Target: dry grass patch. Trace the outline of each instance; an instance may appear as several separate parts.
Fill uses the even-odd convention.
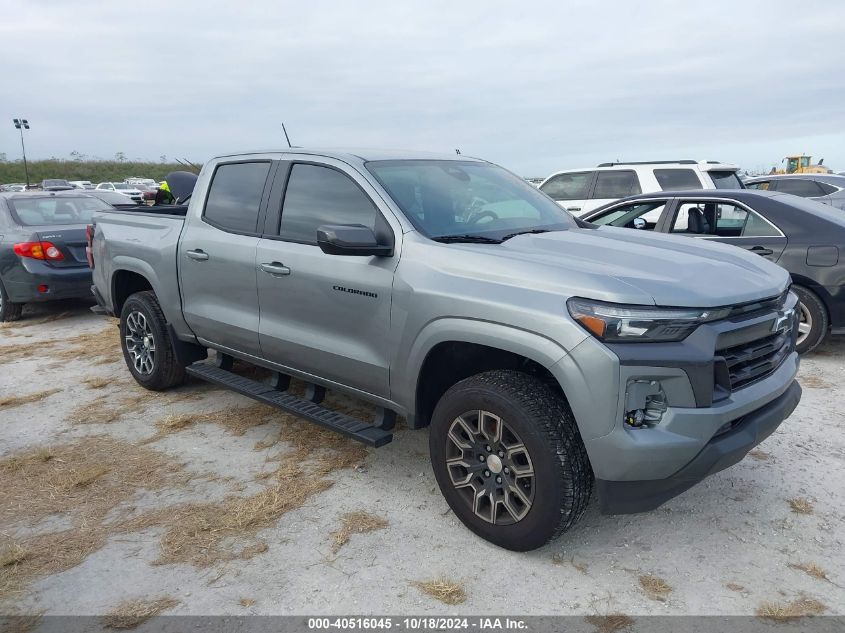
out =
[[[466,598],[466,592],[462,584],[441,578],[441,579],[426,581],[418,581],[411,583],[424,593],[446,604],[455,605],[465,602]]]
[[[827,606],[815,599],[806,596],[802,596],[797,599],[790,602],[765,602],[760,605],[756,611],[756,615],[762,619],[778,622],[790,621],[803,617],[819,615],[823,613],[827,610]]]
[[[175,483],[182,469],[163,454],[104,436],[95,436],[81,439],[69,444],[37,448],[0,460],[0,477],[5,482],[0,488],[0,521],[9,522],[23,520],[36,521],[50,514],[59,513],[83,517],[88,521],[102,517],[117,504],[130,498],[139,489],[158,490]]]
[[[67,341],[59,339],[36,341],[0,347],[0,364],[10,363],[18,360],[48,356],[52,360],[76,360],[83,359],[94,364],[105,364],[122,359],[118,327],[111,326],[98,331],[75,334],[67,346]],[[48,349],[50,354],[44,354]]]
[[[130,500],[140,489],[159,490],[176,485],[187,480],[180,466],[162,454],[107,437],[88,437],[65,445],[37,448],[0,460],[0,477],[4,485],[0,487],[0,523],[7,525],[32,525],[51,515],[63,515],[74,528],[34,536],[14,541],[8,540],[0,546],[2,565],[0,569],[0,596],[18,593],[30,582],[41,577],[69,569],[81,563],[91,554],[104,546],[108,537],[115,532],[117,526],[104,522],[113,508]]]
[[[808,575],[817,579],[832,582],[828,576],[825,570],[815,563],[789,563],[787,567],[803,572]]]
[[[25,404],[39,401],[63,390],[60,388],[54,388],[19,396],[9,396],[0,398],[0,409],[16,407]]]
[[[340,529],[332,533],[333,542],[332,547],[333,553],[337,553],[343,546],[349,542],[351,535],[356,534],[362,534],[387,528],[390,524],[386,519],[364,511],[355,511],[343,515]]]
[[[163,437],[183,430],[201,423],[210,423],[220,425],[235,436],[243,436],[250,428],[265,424],[273,420],[275,416],[279,414],[278,410],[263,404],[256,404],[243,407],[231,407],[220,411],[193,413],[171,414],[155,422],[157,433],[143,442],[145,443],[154,442]]]
[[[0,365],[35,357],[43,357],[45,351],[54,347],[56,342],[54,341],[31,341],[33,342],[0,346]]]
[[[106,627],[116,629],[128,629],[136,627],[155,616],[178,605],[180,601],[170,597],[165,597],[153,600],[132,600],[123,602],[101,619]]]
[[[93,389],[101,389],[106,387],[114,382],[111,378],[101,377],[90,377],[83,380],[82,382],[90,388]]]
[[[6,615],[0,615],[0,631],[7,633],[29,633],[37,629],[41,623],[44,611],[39,613],[23,615],[16,615],[12,614]]]
[[[124,391],[120,394],[99,396],[91,402],[80,404],[70,412],[66,419],[73,424],[107,424],[112,423],[127,415],[137,415],[153,404],[169,405],[200,398],[202,394],[189,390],[177,390],[166,392],[156,392],[146,390],[132,383],[126,382]]]
[[[621,614],[609,614],[607,615],[595,615],[585,617],[585,621],[594,626],[599,633],[614,633],[629,628],[635,621],[628,616]]]
[[[673,588],[663,579],[654,575],[639,575],[638,580],[640,585],[650,599],[661,601],[665,601],[667,596],[672,592]]]
[[[813,502],[806,498],[797,497],[797,498],[786,499],[791,508],[792,512],[799,514],[803,514],[808,515],[813,513]]]
[[[832,385],[820,377],[815,375],[809,375],[807,376],[802,376],[799,381],[802,387],[825,390],[830,389]]]
[[[268,550],[267,545],[257,539],[257,532],[275,525],[279,518],[288,512],[300,507],[311,497],[331,487],[332,482],[314,473],[312,468],[303,469],[298,464],[288,463],[279,468],[272,483],[259,493],[247,497],[231,496],[219,503],[199,504],[188,504],[156,510],[124,523],[121,530],[136,531],[154,526],[165,526],[166,530],[161,540],[161,552],[155,564],[188,563],[198,567],[206,567],[219,562],[251,558]]]
[[[88,362],[96,365],[100,365],[122,360],[123,356],[120,344],[120,336],[119,329],[113,325],[97,331],[74,334],[71,345],[57,350],[52,353],[51,358],[57,359],[76,360],[83,358]]]
[[[22,546],[18,543],[13,541],[9,541],[0,546],[0,568],[14,566],[24,561],[29,556],[29,552]]]
[[[769,461],[772,459],[772,455],[768,452],[758,449],[756,449],[749,452],[748,455],[754,459],[758,461]]]

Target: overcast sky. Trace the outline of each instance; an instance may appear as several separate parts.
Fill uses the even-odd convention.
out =
[[[0,25],[0,116],[0,150],[12,159],[20,158],[20,142],[10,119],[22,115],[33,123],[26,139],[29,158],[66,157],[73,151],[110,159],[119,150],[132,158],[186,157],[196,162],[230,150],[284,146],[280,123],[284,121],[295,145],[318,147],[384,147],[465,153],[490,159],[527,176],[543,176],[556,169],[584,166],[607,160],[702,158],[735,162],[749,169],[770,168],[788,153],[807,152],[839,171],[845,171],[845,1],[694,2],[512,2],[453,0],[346,2],[256,0],[139,2],[4,0]]]

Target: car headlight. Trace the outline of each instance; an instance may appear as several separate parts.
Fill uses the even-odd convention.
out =
[[[567,301],[567,307],[570,314],[582,327],[602,341],[615,343],[626,342],[664,342],[681,341],[694,331],[700,324],[726,317],[730,313],[730,308],[702,309],[623,305],[602,302],[579,298],[572,298]]]

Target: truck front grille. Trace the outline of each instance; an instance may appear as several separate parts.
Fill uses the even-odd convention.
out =
[[[730,382],[730,390],[735,391],[764,378],[774,372],[789,354],[792,348],[792,328],[789,327],[759,339],[716,351],[726,361]]]

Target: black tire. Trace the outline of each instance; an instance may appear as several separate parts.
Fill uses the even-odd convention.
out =
[[[23,307],[23,303],[17,303],[11,302],[1,280],[0,282],[0,322],[9,322],[18,320],[21,316]]]
[[[799,354],[805,354],[813,350],[827,337],[830,328],[828,313],[820,298],[813,291],[801,286],[792,286],[792,290],[798,296],[800,303],[796,308],[802,311],[801,322],[802,326],[809,324],[809,330],[806,334],[799,331],[799,341],[796,348]]]
[[[518,551],[532,550],[559,536],[577,522],[586,509],[593,488],[593,472],[575,421],[567,402],[539,379],[521,372],[505,370],[483,372],[461,381],[450,388],[436,405],[431,424],[429,441],[433,469],[442,493],[456,516],[474,533],[503,548]],[[463,416],[478,411],[490,412],[502,422],[527,451],[533,471],[530,487],[533,498],[522,517],[505,516],[505,524],[497,524],[497,503],[490,504],[492,522],[477,515],[469,498],[476,494],[475,486],[497,485],[483,479],[487,469],[475,475],[472,491],[467,492],[467,484],[457,489],[446,462],[457,446],[449,437],[450,428]],[[506,460],[499,460],[490,470],[501,473],[505,486],[509,483],[504,474],[508,469],[501,470]],[[471,455],[481,461],[486,448],[478,444],[479,455]],[[489,463],[489,455],[482,468]]]
[[[186,379],[185,367],[177,362],[170,336],[166,327],[166,320],[153,291],[143,291],[131,295],[124,304],[121,312],[120,323],[121,346],[127,366],[136,381],[144,388],[157,391],[164,390],[182,383]],[[136,346],[129,341],[134,337],[133,329],[140,318],[139,314],[143,316],[143,322],[147,324],[154,348],[151,359],[148,354],[149,364],[140,368],[136,367],[136,359],[130,349],[130,345]]]

